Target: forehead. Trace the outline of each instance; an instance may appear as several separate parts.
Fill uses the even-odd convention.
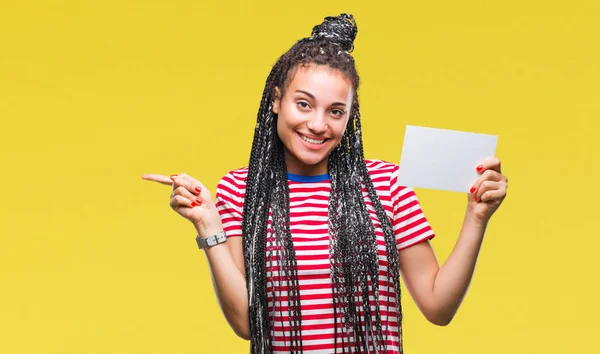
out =
[[[335,100],[345,102],[352,93],[352,84],[345,74],[338,70],[324,65],[316,65],[311,65],[297,67],[292,74],[291,80],[286,91],[292,94],[298,90],[306,91],[314,95],[316,99]]]

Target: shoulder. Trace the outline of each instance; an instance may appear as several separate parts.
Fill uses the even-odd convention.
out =
[[[399,170],[399,166],[397,164],[389,162],[384,160],[376,159],[365,159],[366,166],[372,179],[377,179],[386,178],[387,180],[391,180],[392,176],[397,174]]]
[[[239,194],[236,196],[240,197],[244,194],[246,186],[246,182],[248,173],[248,166],[231,170],[224,175],[220,180],[217,185],[217,193],[226,191],[226,192],[234,194]]]
[[[390,191],[393,198],[401,196],[405,197],[414,196],[415,194],[413,188],[398,184],[399,170],[399,165],[394,163],[376,159],[365,160],[365,161],[373,183],[377,189],[384,188]]]
[[[376,159],[365,159],[365,163],[372,183],[380,198],[388,198],[392,190],[393,181],[396,179],[398,169],[398,165],[384,160]]]

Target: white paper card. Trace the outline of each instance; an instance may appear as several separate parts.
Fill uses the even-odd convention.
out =
[[[468,192],[472,185],[480,175],[475,169],[480,162],[495,155],[498,136],[475,133],[415,126],[407,126],[402,151],[399,173],[399,184],[415,188],[422,188],[462,192]]]

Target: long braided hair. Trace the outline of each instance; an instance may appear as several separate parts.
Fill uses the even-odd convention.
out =
[[[382,325],[379,286],[379,261],[375,229],[367,208],[363,191],[364,187],[383,229],[388,263],[388,292],[396,294],[397,321],[400,332],[402,316],[400,292],[398,254],[392,225],[377,195],[365,163],[357,91],[359,79],[351,52],[357,32],[356,22],[350,14],[342,14],[336,17],[326,17],[323,23],[313,28],[311,37],[300,39],[275,63],[267,79],[258,113],[248,170],[242,223],[244,260],[248,293],[251,342],[251,352],[255,354],[272,353],[272,325],[269,318],[267,286],[267,258],[270,270],[275,274],[273,260],[277,261],[278,277],[273,276],[272,281],[284,282],[288,297],[289,341],[291,353],[302,353],[300,294],[296,256],[290,231],[289,189],[283,144],[277,133],[277,115],[273,111],[276,87],[281,88],[281,98],[295,71],[301,66],[324,65],[344,73],[352,83],[355,93],[349,120],[340,144],[330,153],[328,161],[331,189],[328,204],[328,225],[335,336],[350,353],[369,353],[371,344],[374,352],[383,352],[388,331]],[[271,210],[271,234],[267,235],[269,215]],[[370,302],[370,294],[374,299],[374,307]],[[400,350],[403,346],[399,332]]]

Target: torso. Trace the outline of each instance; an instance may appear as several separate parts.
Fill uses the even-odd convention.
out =
[[[330,273],[328,218],[328,205],[330,182],[327,175],[305,178],[291,175],[289,179],[290,201],[290,228],[297,261],[301,304],[303,349],[305,353],[328,353],[335,352],[334,317]],[[416,215],[414,204],[411,199],[414,192],[410,189],[394,188],[394,179],[397,174],[397,165],[378,160],[366,160],[367,167],[377,193],[386,213],[394,225],[399,249],[434,236],[419,207]],[[401,353],[401,327],[397,323],[394,286],[387,282],[387,258],[383,233],[377,216],[366,191],[363,187],[363,196],[374,224],[378,243],[380,276],[379,287],[383,335],[387,338],[386,353]],[[280,282],[276,259],[267,257],[267,287],[274,353],[289,353],[289,342],[287,296],[285,289],[285,282]],[[241,214],[247,173],[247,167],[230,172],[220,183],[221,189],[217,197],[229,202],[231,207]],[[225,218],[224,226],[228,236],[241,236],[241,222]],[[342,340],[337,338],[337,351],[341,352]],[[405,220],[398,220],[401,212],[405,212]],[[270,225],[267,230],[267,235],[271,235]],[[272,220],[269,214],[269,226]],[[423,219],[421,223],[414,221]],[[342,334],[338,330],[338,337]]]

